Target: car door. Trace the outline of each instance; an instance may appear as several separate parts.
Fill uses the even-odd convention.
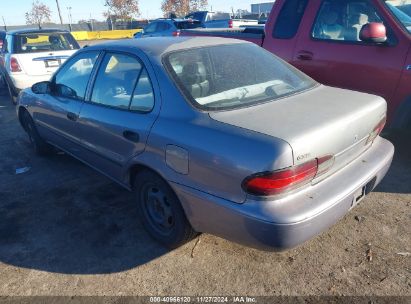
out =
[[[39,101],[36,103],[36,107],[33,113],[33,117],[36,123],[39,127],[39,132],[47,139],[51,141],[56,145],[76,155],[80,145],[77,119],[86,94],[87,86],[92,72],[100,52],[98,51],[87,51],[80,53],[69,59],[55,75],[51,82],[51,90],[50,94],[36,95]]]
[[[158,91],[153,80],[154,76],[149,64],[133,54],[110,51],[105,54],[94,80],[92,91],[87,102],[85,102],[81,110],[78,122],[83,148],[81,158],[100,171],[117,180],[122,181],[125,166],[132,157],[143,152],[145,148],[147,139],[151,128],[158,115],[159,107]]]
[[[392,24],[392,17],[385,15],[385,10],[379,6],[385,5],[376,1],[364,0],[323,0],[312,3],[312,9],[307,11],[302,24],[294,54],[292,64],[323,84],[365,92],[381,96],[389,100],[393,95],[398,84],[407,50],[407,42],[401,39],[401,35]],[[386,26],[388,39],[385,43],[373,43],[360,41],[359,34],[361,27],[370,22],[382,22]]]

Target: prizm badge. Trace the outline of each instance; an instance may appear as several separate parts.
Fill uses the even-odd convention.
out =
[[[297,157],[298,162],[299,161],[307,158],[310,157],[311,154],[309,153],[305,154],[304,154]]]

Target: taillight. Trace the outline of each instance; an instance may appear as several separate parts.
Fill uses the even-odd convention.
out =
[[[177,37],[181,36],[180,35],[180,31],[174,31],[172,34],[172,36]]]
[[[299,165],[276,171],[257,174],[251,176],[245,179],[242,185],[244,190],[248,193],[259,196],[265,196],[278,194],[288,192],[311,182],[315,178],[327,172],[332,166],[334,162],[334,156],[328,155]]]
[[[20,72],[22,71],[20,66],[16,58],[12,57],[11,56],[10,63],[10,68],[11,72]]]
[[[229,26],[229,28],[233,28],[233,20],[229,20],[228,24]]]
[[[384,117],[376,126],[370,134],[368,138],[366,143],[368,144],[374,141],[382,131],[383,130],[386,123],[386,116],[384,116]]]

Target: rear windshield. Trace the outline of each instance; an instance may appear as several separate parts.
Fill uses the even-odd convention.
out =
[[[40,52],[55,51],[70,50],[79,49],[79,46],[73,37],[68,33],[60,33],[56,32],[50,33],[40,33],[30,33],[18,34],[14,36],[13,53],[33,53]]]
[[[197,28],[202,26],[200,21],[195,20],[192,20],[188,21],[184,21],[176,22],[174,23],[176,27],[176,28],[181,29],[192,29]]]
[[[251,44],[234,44],[193,49],[174,52],[167,55],[164,60],[168,70],[177,85],[188,99],[197,107],[207,110],[220,110],[236,108],[267,102],[308,89],[316,85],[316,82],[304,74],[257,45]]]
[[[204,21],[202,20],[204,17],[205,13],[203,12],[195,12],[190,14],[184,17],[187,19],[193,19],[201,21]]]
[[[211,13],[208,15],[208,19],[209,21],[216,20],[224,20],[231,19],[231,15],[228,13],[217,12],[215,13]]]

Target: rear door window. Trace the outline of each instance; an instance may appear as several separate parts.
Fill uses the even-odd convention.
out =
[[[152,22],[154,23],[151,23],[147,26],[144,28],[144,34],[148,34],[153,33],[156,31],[157,26],[157,22]]]
[[[279,14],[277,18],[277,21],[274,27],[273,34],[273,38],[282,39],[290,39],[294,37],[297,32],[306,8],[308,0],[287,0],[283,5]]]
[[[157,27],[156,31],[159,32],[161,32],[169,30],[171,27],[172,26],[168,23],[164,22],[159,22],[158,24],[157,22]]]

